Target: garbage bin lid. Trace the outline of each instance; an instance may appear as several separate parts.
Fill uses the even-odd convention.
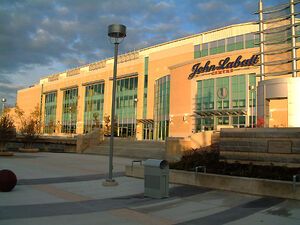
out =
[[[168,166],[168,162],[165,160],[149,159],[148,158],[145,162],[145,166],[158,167],[161,169],[163,169],[167,167]]]

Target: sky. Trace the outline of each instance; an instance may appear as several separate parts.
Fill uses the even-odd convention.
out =
[[[0,98],[7,98],[7,105],[14,106],[16,102],[17,91],[39,82],[40,78],[94,62],[113,56],[113,47],[110,43],[107,34],[107,27],[111,24],[124,24],[127,28],[127,36],[124,41],[119,47],[119,55],[128,52],[191,35],[234,24],[259,20],[258,16],[251,13],[258,9],[258,0],[167,0],[163,1],[153,0],[0,0]],[[263,0],[264,7],[269,7],[287,2],[289,0]]]

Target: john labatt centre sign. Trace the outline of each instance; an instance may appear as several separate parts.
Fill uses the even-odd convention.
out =
[[[233,72],[234,67],[235,68],[248,66],[252,66],[258,63],[259,61],[259,55],[253,55],[251,58],[247,59],[242,59],[241,55],[234,60],[230,60],[232,59],[229,57],[220,60],[218,65],[210,65],[211,61],[207,61],[204,66],[201,66],[201,63],[194,64],[192,68],[192,72],[189,76],[188,79],[192,79],[198,74],[210,72],[212,72],[212,74],[219,74],[229,72]]]

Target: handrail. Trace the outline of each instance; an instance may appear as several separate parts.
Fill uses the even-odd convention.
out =
[[[206,173],[206,166],[198,166],[196,167],[195,168],[195,179],[196,179],[198,175],[198,171],[199,169],[203,169],[203,173]]]
[[[131,169],[132,172],[133,170],[133,164],[139,162],[141,166],[142,164],[142,160],[132,160]]]
[[[296,187],[297,177],[299,181],[300,179],[300,174],[295,174],[297,175],[293,175],[293,192],[296,192]]]

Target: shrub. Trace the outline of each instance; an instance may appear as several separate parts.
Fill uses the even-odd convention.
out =
[[[4,151],[5,150],[5,146],[8,141],[15,137],[16,133],[15,132],[15,127],[12,119],[10,115],[9,114],[9,109],[6,109],[0,117],[0,151]]]
[[[184,153],[180,161],[174,163],[170,163],[170,168],[176,169],[180,169],[192,171],[195,170],[195,167],[200,166],[206,166],[207,168],[211,166],[211,165],[218,164],[219,162],[219,151],[213,150],[207,150],[207,148],[201,148],[199,149],[193,149]]]

